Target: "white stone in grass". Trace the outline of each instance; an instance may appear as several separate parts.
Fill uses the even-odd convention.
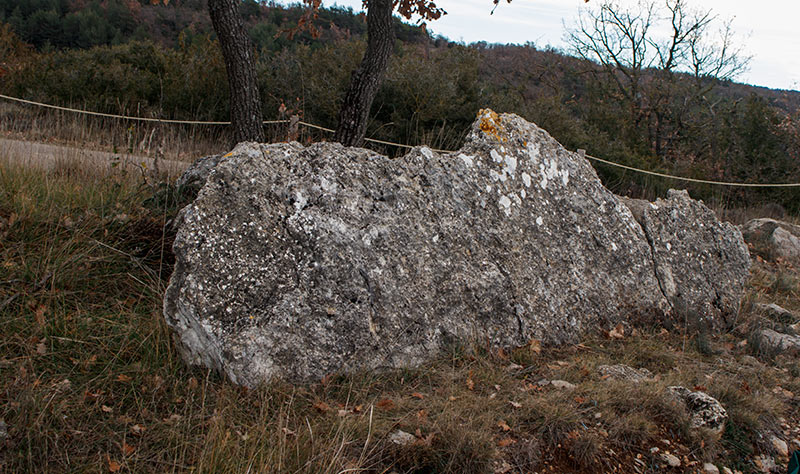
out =
[[[703,469],[706,474],[719,474],[720,472],[719,470],[714,464],[710,463],[704,463],[703,468]]]
[[[775,453],[776,454],[781,457],[784,458],[788,457],[789,453],[787,443],[783,440],[774,435],[770,437],[770,441]]]
[[[676,456],[670,453],[662,453],[661,456],[662,461],[670,467],[680,467],[681,463],[680,459]]]
[[[550,383],[554,388],[568,390],[572,390],[576,388],[576,385],[573,384],[569,382],[561,380],[552,380]]]
[[[401,446],[405,446],[412,443],[417,439],[414,435],[401,430],[397,430],[389,435],[389,441],[393,443]]]

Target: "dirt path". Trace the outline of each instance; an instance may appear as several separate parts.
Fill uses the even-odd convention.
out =
[[[154,163],[153,158],[122,153],[112,153],[51,144],[4,138],[0,138],[0,163],[4,162],[42,168],[46,170],[54,170],[60,167],[77,167],[88,170],[106,172],[116,169],[140,173],[143,168],[148,172],[153,169]],[[173,179],[189,166],[188,162],[161,160],[158,165],[161,173],[165,172]]]

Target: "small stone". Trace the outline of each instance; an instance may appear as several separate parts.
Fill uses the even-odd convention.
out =
[[[761,472],[766,473],[779,472],[779,468],[772,457],[761,455],[754,458],[754,464]]]
[[[661,460],[665,463],[670,467],[681,467],[681,462],[679,458],[670,453],[666,452],[661,454]]]
[[[783,440],[775,436],[771,436],[770,441],[775,453],[782,458],[788,457],[789,453],[787,443]]]
[[[734,474],[734,473],[731,469],[727,467],[723,467],[722,470],[722,474]]]
[[[720,437],[724,430],[725,424],[728,417],[727,412],[720,402],[707,394],[699,391],[692,391],[684,387],[678,386],[672,386],[667,388],[668,393],[685,406],[691,417],[691,424],[692,428],[698,428],[702,427],[707,428]]]
[[[800,439],[794,439],[790,442],[794,445],[794,449],[800,449]]]
[[[0,442],[4,442],[8,435],[8,428],[4,420],[0,420]]]
[[[782,322],[792,322],[797,320],[798,316],[778,305],[773,303],[768,304],[758,303],[753,304],[754,309],[766,315],[775,321]]]
[[[603,377],[604,378],[618,380],[625,380],[637,383],[652,378],[652,373],[648,370],[643,368],[637,369],[621,364],[615,365],[603,365],[598,367],[598,370]]]
[[[651,453],[654,454],[658,453],[661,450],[657,447],[651,447],[650,450]]]
[[[405,446],[410,444],[417,440],[415,436],[411,434],[401,430],[397,430],[389,435],[389,441],[393,443],[401,446]]]
[[[554,388],[568,390],[572,390],[576,388],[576,385],[573,384],[569,382],[561,380],[552,380],[550,383]]]
[[[791,335],[778,332],[771,329],[762,329],[756,333],[756,337],[763,348],[773,353],[778,353],[786,351],[795,352],[800,352],[800,336]]]
[[[719,470],[714,464],[710,463],[704,463],[703,468],[704,472],[708,474],[719,474],[720,472]]]
[[[760,361],[754,357],[750,355],[745,355],[741,357],[741,362],[744,364],[756,367],[763,365]]]

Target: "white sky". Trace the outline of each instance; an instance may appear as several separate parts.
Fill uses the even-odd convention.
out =
[[[732,19],[737,41],[752,58],[749,70],[735,80],[741,82],[773,88],[800,90],[800,3],[796,0],[763,1],[743,0],[689,0],[688,5],[697,8],[710,9],[722,19]],[[539,48],[549,45],[566,50],[564,39],[565,25],[574,25],[579,9],[587,7],[582,0],[515,0],[509,5],[502,0],[494,15],[490,15],[492,5],[490,0],[436,0],[437,5],[447,10],[448,14],[438,21],[429,23],[429,28],[433,33],[443,35],[452,40],[468,43],[482,41],[493,43],[535,43]],[[355,11],[361,8],[362,0],[326,0],[325,5],[337,4],[352,7]],[[619,0],[624,4],[634,4],[636,0]],[[598,4],[600,0],[590,0],[588,6]]]

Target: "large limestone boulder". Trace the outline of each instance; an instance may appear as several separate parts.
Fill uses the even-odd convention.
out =
[[[800,262],[800,226],[768,218],[752,219],[741,227],[741,231],[746,241],[753,246],[755,250],[765,253],[770,257],[778,257],[795,262]]]
[[[332,372],[419,365],[452,345],[479,339],[500,346],[522,345],[534,338],[553,343],[576,341],[584,332],[630,320],[656,321],[669,315],[672,308],[660,285],[649,241],[626,205],[602,186],[589,162],[562,147],[544,131],[514,115],[499,115],[487,110],[480,115],[460,152],[440,155],[423,146],[396,160],[365,150],[324,142],[305,148],[298,144],[241,144],[211,169],[195,202],[183,209],[175,242],[176,267],[165,296],[164,312],[186,360],[222,371],[236,383],[253,387],[276,376],[292,380],[316,379]]]

